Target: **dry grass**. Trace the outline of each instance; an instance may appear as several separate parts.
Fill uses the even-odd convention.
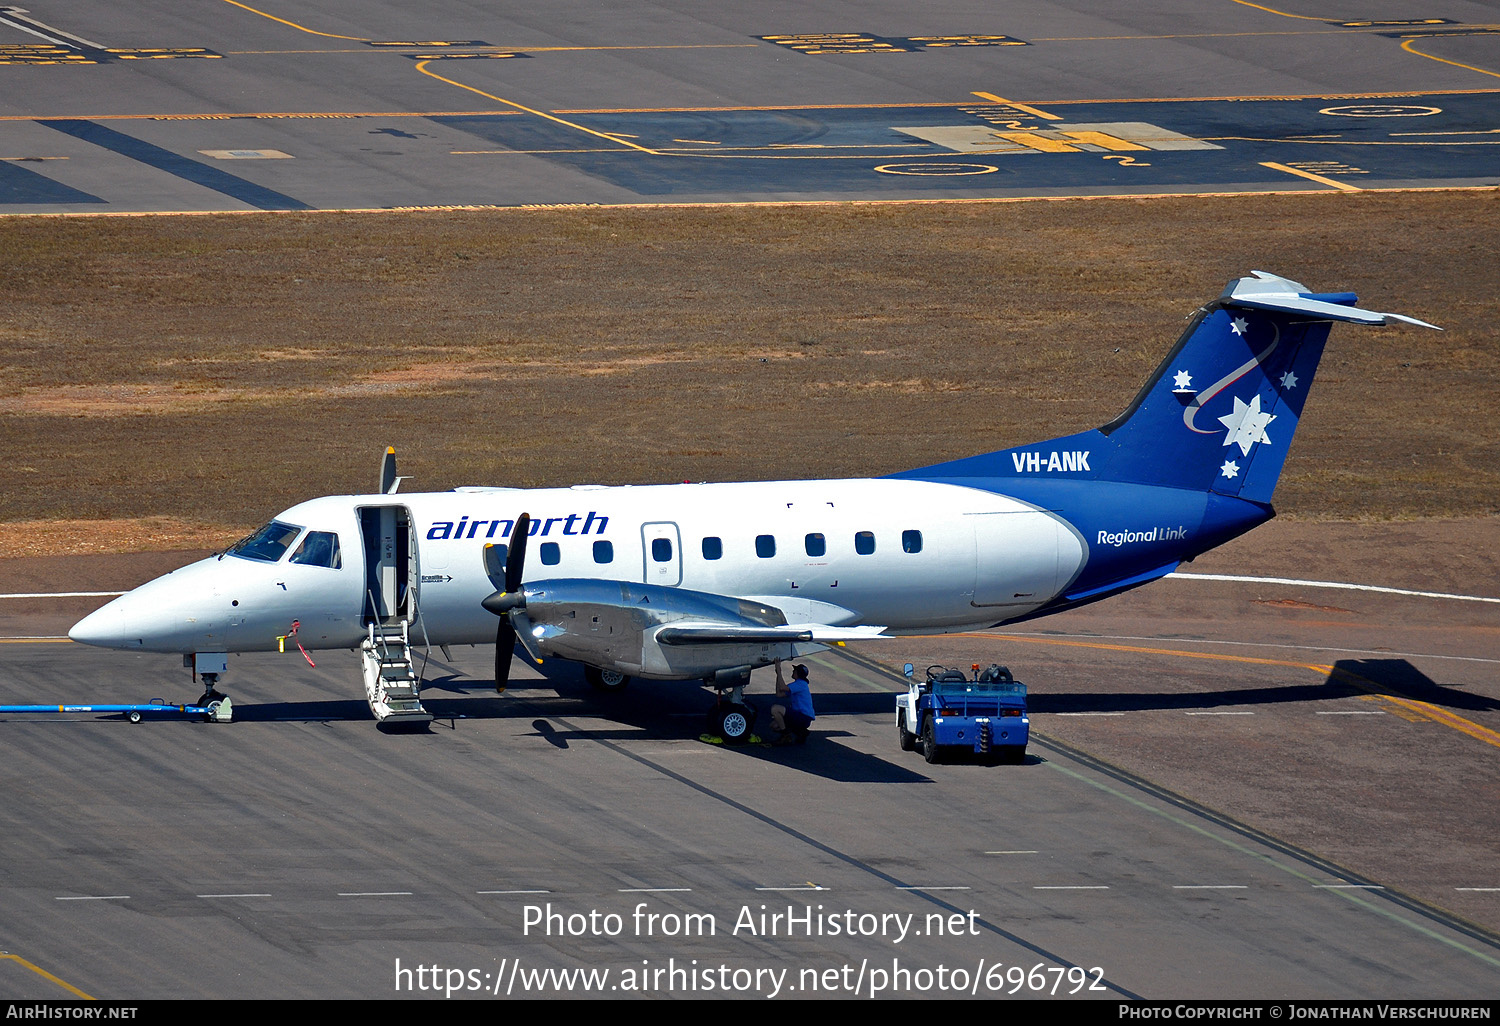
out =
[[[0,416],[8,470],[0,521],[127,521],[155,515],[223,540],[303,497],[372,488],[381,447],[396,444],[413,487],[871,475],[1097,426],[1120,410],[1178,333],[1184,316],[1233,278],[1259,267],[1443,324],[1448,332],[1337,328],[1276,501],[1284,513],[1305,517],[1478,515],[1500,512],[1500,440],[1475,426],[1500,394],[1500,305],[1493,253],[1500,238],[1500,199],[1492,192],[1041,203],[260,216],[117,219],[5,219],[0,226],[0,379],[10,398]],[[108,534],[120,548],[151,546],[160,529]],[[0,552],[17,554],[15,530],[0,535]]]

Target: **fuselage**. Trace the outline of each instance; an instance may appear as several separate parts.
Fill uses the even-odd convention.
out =
[[[532,517],[525,581],[577,578],[638,582],[764,601],[784,610],[790,622],[881,625],[893,631],[958,630],[1018,618],[1053,600],[1075,579],[1087,560],[1088,544],[1064,517],[983,489],[918,481],[846,480],[537,489],[475,488],[448,492],[324,497],[300,504],[275,517],[275,543],[205,559],[148,583],[97,611],[73,628],[75,641],[164,652],[241,652],[275,650],[288,635],[308,649],[357,646],[382,589],[401,588],[385,602],[414,601],[414,633],[435,645],[492,642],[496,620],[480,603],[498,587],[485,568],[485,546],[506,543],[519,513]],[[382,551],[379,520],[398,521],[402,552]],[[322,540],[322,551],[307,559],[309,545]],[[337,538],[336,555],[329,556],[327,535]]]

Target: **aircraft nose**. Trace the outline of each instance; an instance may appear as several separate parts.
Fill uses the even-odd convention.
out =
[[[69,638],[75,642],[109,648],[125,647],[133,642],[139,644],[139,640],[126,638],[127,625],[123,605],[120,600],[116,599],[85,617],[73,626],[68,633]]]

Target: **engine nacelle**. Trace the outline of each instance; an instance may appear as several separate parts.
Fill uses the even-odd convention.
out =
[[[520,604],[527,621],[521,642],[541,656],[577,661],[597,667],[617,669],[632,676],[661,679],[705,679],[726,665],[761,665],[814,647],[810,632],[789,630],[783,610],[763,603],[660,585],[587,579],[557,579],[525,584],[521,601],[497,593],[484,603],[497,613]]]

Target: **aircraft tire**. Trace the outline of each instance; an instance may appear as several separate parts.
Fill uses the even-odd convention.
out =
[[[612,693],[622,691],[627,687],[630,681],[630,677],[617,670],[603,670],[587,665],[584,670],[584,677],[594,689],[607,693]]]
[[[737,745],[746,743],[752,734],[755,718],[754,710],[744,705],[732,703],[718,708],[714,714],[715,732],[726,744]]]

